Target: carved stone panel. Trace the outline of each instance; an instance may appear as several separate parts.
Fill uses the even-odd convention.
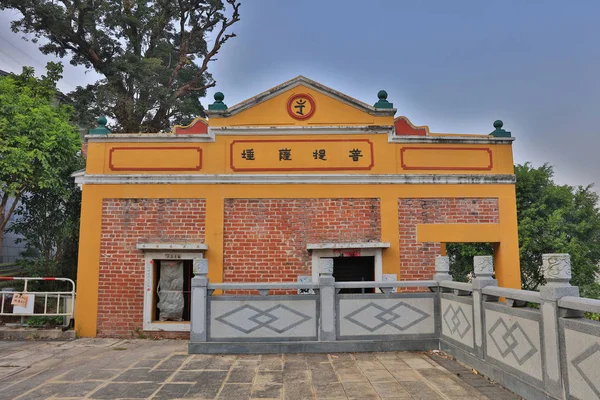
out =
[[[239,338],[240,339],[256,339],[260,338],[269,339],[293,338],[300,339],[316,339],[317,333],[317,303],[316,296],[303,295],[302,299],[294,300],[273,299],[267,298],[262,299],[255,297],[243,299],[211,299],[210,304],[210,326],[209,331],[211,340]]]
[[[475,277],[490,277],[494,274],[493,256],[474,256],[473,261],[474,259],[474,273]]]
[[[387,298],[348,295],[339,300],[339,336],[344,337],[371,336],[413,334],[431,334],[435,333],[434,314],[434,297],[427,297],[409,298],[405,297],[399,298],[392,294]]]
[[[600,336],[586,333],[570,329],[565,329],[564,335],[565,339],[566,359],[568,379],[568,388],[570,397],[578,399],[600,399],[600,370],[598,366],[600,365]],[[590,323],[583,327],[593,333],[589,328],[593,325]],[[600,324],[597,324],[596,333],[600,335]]]
[[[542,269],[545,278],[550,285],[564,284],[568,284],[571,278],[571,269],[570,254],[543,254],[542,259]]]
[[[485,313],[486,339],[487,339],[486,352],[487,356],[510,367],[519,372],[530,376],[538,380],[543,380],[542,367],[542,355],[540,339],[540,323],[530,319],[486,309]]]
[[[471,304],[467,304],[442,298],[441,303],[441,308],[442,318],[441,316],[442,335],[446,337],[469,347],[474,348],[473,339],[474,330],[473,325],[473,307]]]

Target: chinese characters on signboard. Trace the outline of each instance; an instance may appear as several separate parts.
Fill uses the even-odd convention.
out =
[[[252,161],[255,159],[254,156],[254,149],[250,148],[251,149],[244,149],[242,152],[242,158],[248,160]]]
[[[313,158],[321,160],[326,161],[326,149],[318,149],[320,150],[315,150],[313,153]]]
[[[286,149],[279,149],[279,161],[290,161],[292,160],[291,155],[291,149],[290,149],[284,148]]]
[[[27,308],[28,296],[19,293],[15,293],[17,294],[14,294],[11,303],[11,305],[16,306]]]
[[[339,171],[348,170],[368,170],[372,168],[374,163],[373,154],[373,143],[367,139],[347,139],[342,140],[332,139],[292,139],[288,140],[235,140],[231,143],[230,162],[233,171],[286,171],[335,170]]]
[[[182,259],[181,254],[175,253],[165,253],[165,259]]]
[[[279,161],[292,161],[292,149],[284,148],[279,150]],[[253,148],[243,149],[241,153],[241,158],[250,161],[256,160],[254,150]],[[348,157],[352,159],[353,162],[358,162],[361,156],[363,158],[362,149],[355,148],[351,150],[350,149]],[[326,156],[326,149],[317,149],[312,152],[313,159],[318,160],[327,161]]]

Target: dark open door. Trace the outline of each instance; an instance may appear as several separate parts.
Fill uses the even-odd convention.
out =
[[[359,257],[337,257],[333,258],[334,262],[334,267],[333,276],[337,282],[364,281],[374,281],[375,276],[374,271],[374,256],[363,256]],[[339,292],[342,293],[374,293],[374,289],[344,289]]]

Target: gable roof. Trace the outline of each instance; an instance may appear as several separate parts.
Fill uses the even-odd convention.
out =
[[[267,100],[283,93],[295,87],[302,85],[313,90],[321,93],[360,110],[374,116],[392,116],[397,112],[395,108],[384,109],[375,107],[319,83],[301,75],[296,77],[270,89],[228,108],[225,110],[206,110],[207,116],[219,116],[226,117],[237,114]]]

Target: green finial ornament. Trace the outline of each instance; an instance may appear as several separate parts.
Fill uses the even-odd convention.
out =
[[[494,121],[493,125],[495,129],[491,134],[490,132],[490,136],[497,137],[511,137],[511,132],[505,131],[507,130],[502,129],[504,123],[500,120],[495,120],[497,121]]]
[[[104,116],[100,116],[97,121],[98,125],[96,128],[90,129],[88,130],[88,134],[97,135],[103,135],[110,134],[111,132],[107,127],[106,129],[107,122],[108,122],[106,117]]]
[[[215,102],[214,103],[209,105],[208,108],[210,110],[226,110],[227,106],[223,103],[224,98],[224,94],[221,92],[217,92],[214,94],[214,98]]]
[[[384,90],[380,90],[377,95],[379,100],[374,105],[375,108],[385,108],[389,109],[393,108],[393,103],[388,102],[387,99],[388,95],[386,91]]]

